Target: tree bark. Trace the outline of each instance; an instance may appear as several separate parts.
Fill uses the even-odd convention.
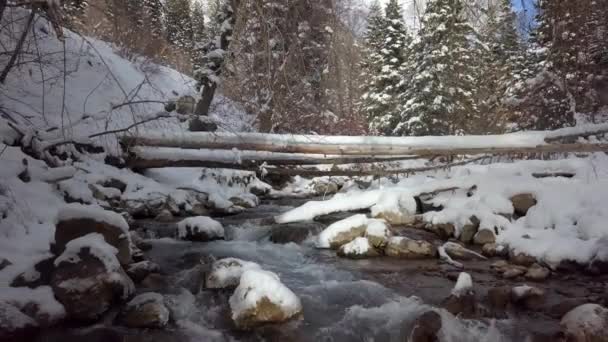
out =
[[[3,14],[6,7],[7,1],[8,0],[0,0],[0,22],[3,17]]]

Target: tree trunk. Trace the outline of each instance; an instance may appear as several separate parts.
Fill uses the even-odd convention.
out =
[[[197,102],[195,110],[195,114],[201,116],[208,116],[210,107],[214,97],[217,88],[217,84],[213,82],[204,86],[202,92],[201,99]]]
[[[3,14],[6,7],[7,1],[8,0],[0,0],[0,22],[3,17]]]

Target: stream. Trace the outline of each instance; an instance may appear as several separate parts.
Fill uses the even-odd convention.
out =
[[[158,237],[148,240],[153,247],[146,253],[148,259],[160,265],[163,276],[156,282],[138,286],[138,292],[157,291],[170,296],[176,304],[178,320],[165,330],[137,330],[116,326],[110,314],[104,322],[88,328],[58,328],[44,333],[38,340],[43,342],[66,341],[168,341],[406,341],[417,317],[434,307],[440,307],[441,303],[449,294],[460,271],[435,259],[415,261],[384,258],[352,260],[337,257],[335,251],[315,249],[311,238],[299,243],[273,244],[271,237],[274,228],[270,218],[303,203],[303,200],[280,199],[263,202],[260,206],[235,216],[218,218],[226,228],[227,240],[202,243],[184,242],[165,237],[169,225],[151,221],[140,222],[147,235]],[[263,268],[277,273],[284,284],[300,297],[303,305],[303,317],[281,325],[267,326],[244,332],[237,330],[231,320],[228,299],[233,292],[201,289],[201,262],[224,257],[234,257],[259,263]],[[552,317],[552,308],[565,300],[576,298],[583,300],[605,290],[600,279],[577,277],[558,276],[534,285],[547,290],[548,295],[542,311],[507,313],[498,318],[460,319],[441,309],[442,327],[439,337],[441,341],[463,342],[468,341],[551,341],[550,335],[558,330],[559,318]],[[482,298],[488,288],[507,284],[518,285],[523,283],[501,279],[491,272],[489,265],[496,260],[465,262],[465,270],[472,275],[478,300]],[[345,214],[324,216],[318,221],[290,225],[282,228],[307,231],[316,234],[328,224],[343,218]]]

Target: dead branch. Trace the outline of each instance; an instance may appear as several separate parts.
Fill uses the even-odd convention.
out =
[[[29,16],[27,22],[23,31],[20,37],[8,63],[0,75],[0,83],[4,84],[9,73],[14,66],[18,56],[22,49],[26,38],[30,30],[36,14],[32,11]]]

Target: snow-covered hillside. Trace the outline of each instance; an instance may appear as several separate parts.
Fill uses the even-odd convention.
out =
[[[196,82],[190,77],[169,68],[158,65],[142,57],[131,61],[121,57],[120,49],[105,42],[66,31],[65,46],[56,37],[49,23],[44,20],[37,20],[34,26],[34,32],[27,44],[24,55],[32,55],[33,62],[20,64],[9,74],[6,83],[1,86],[1,104],[0,131],[5,138],[8,134],[6,126],[8,121],[31,128],[45,140],[81,139],[92,134],[126,127],[164,112],[164,103],[185,95],[194,95]],[[212,106],[211,116],[224,131],[252,131],[252,119],[238,105],[219,95]],[[188,126],[175,118],[154,121],[138,128],[138,131],[153,130],[184,130]],[[0,42],[8,48],[15,43],[13,36],[19,34],[26,20],[18,20],[9,24],[12,30],[1,30]],[[118,153],[114,135],[104,135],[96,141],[106,147],[109,153]],[[27,16],[28,12],[23,10],[7,10],[4,22]],[[8,60],[8,55],[2,57],[2,65]],[[38,57],[42,62],[36,63]]]

